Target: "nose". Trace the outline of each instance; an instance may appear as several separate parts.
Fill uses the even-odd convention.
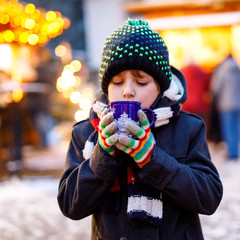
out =
[[[127,99],[129,98],[133,98],[135,95],[135,91],[132,83],[130,82],[132,81],[126,81],[124,85],[123,91],[122,93],[123,97]]]

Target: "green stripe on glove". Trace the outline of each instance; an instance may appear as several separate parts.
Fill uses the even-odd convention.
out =
[[[108,109],[106,109],[102,112],[101,119],[101,120],[99,124],[99,130],[98,139],[99,143],[103,150],[104,150],[114,157],[115,153],[115,145],[118,140],[118,135],[115,133],[117,129],[117,125],[116,122],[112,121],[114,120],[113,114],[111,111],[110,113]]]
[[[140,127],[135,124],[131,122],[126,123],[125,128],[131,133],[137,137],[137,139],[134,139],[129,137],[125,135],[119,135],[118,139],[118,143],[116,144],[117,148],[125,152],[131,156],[132,156],[135,161],[138,165],[139,167],[143,167],[146,163],[150,161],[153,150],[155,146],[155,141],[150,129],[149,122],[145,113],[141,110],[138,111],[138,116],[140,124]]]

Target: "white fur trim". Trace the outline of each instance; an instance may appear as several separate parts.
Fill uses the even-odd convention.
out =
[[[172,74],[172,80],[169,87],[165,92],[164,90],[163,96],[169,97],[168,98],[172,101],[176,101],[180,99],[183,95],[184,93],[184,89],[180,81],[176,75]]]
[[[86,141],[85,146],[82,152],[83,152],[83,157],[86,159],[84,160],[90,159],[91,156],[94,148],[94,143],[92,142]]]

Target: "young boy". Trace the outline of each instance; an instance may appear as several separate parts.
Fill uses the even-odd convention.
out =
[[[206,137],[206,126],[198,116],[179,110],[187,97],[185,81],[181,72],[169,65],[167,48],[160,35],[150,29],[147,23],[142,20],[128,20],[126,24],[115,31],[107,39],[104,46],[100,74],[101,87],[104,94],[94,105],[89,118],[75,125],[73,130],[64,172],[60,181],[58,197],[59,205],[64,215],[76,221],[92,214],[92,234],[91,239],[112,240],[120,239],[143,240],[149,239],[158,240],[203,239],[201,227],[198,214],[213,214],[221,201],[222,195],[222,185],[217,171],[210,158]],[[155,113],[155,124],[150,129],[147,117],[143,111],[139,110],[138,115],[140,126],[130,122],[125,125],[126,129],[133,134],[132,138],[116,133],[117,127],[113,118],[113,114],[107,107],[107,103],[118,100],[139,101],[142,107],[150,107]]]

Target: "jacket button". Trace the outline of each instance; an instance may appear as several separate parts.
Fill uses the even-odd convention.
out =
[[[121,237],[120,240],[127,240],[127,238],[125,237]]]

